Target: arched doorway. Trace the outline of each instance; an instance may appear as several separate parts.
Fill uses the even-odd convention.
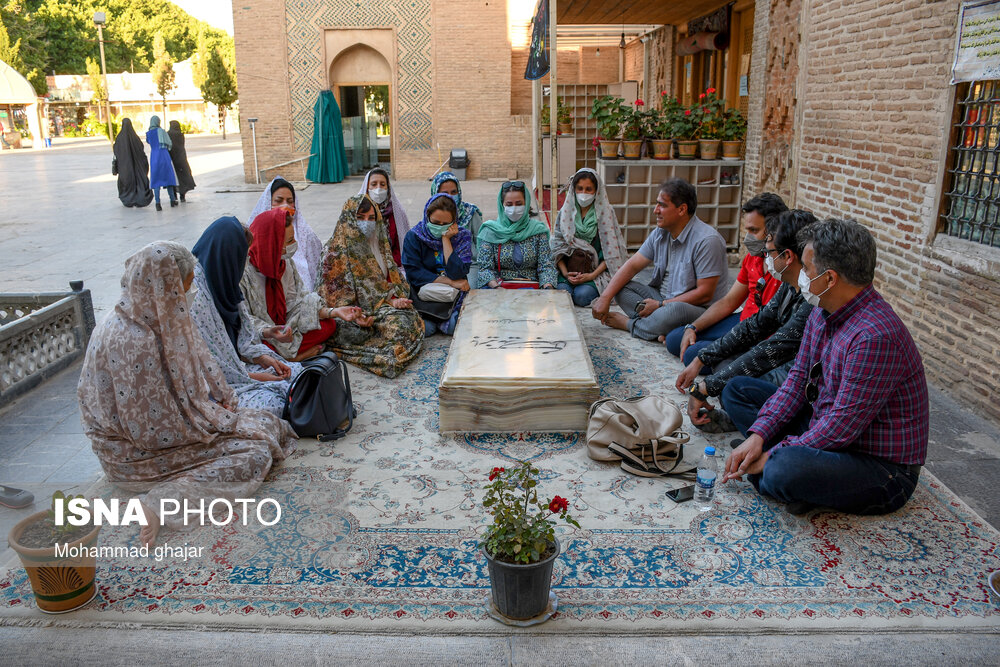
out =
[[[391,171],[392,123],[392,70],[390,64],[380,52],[368,45],[357,43],[341,51],[329,66],[329,85],[340,106],[344,124],[344,142],[351,174],[363,173],[376,165]]]

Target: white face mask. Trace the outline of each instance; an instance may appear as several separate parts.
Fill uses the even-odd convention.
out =
[[[774,258],[769,253],[765,258],[765,266],[770,275],[777,280],[781,280],[782,275],[788,267],[787,261],[785,267],[781,271],[777,271],[775,267]]]
[[[192,286],[192,288],[185,293],[185,297],[187,304],[188,309],[190,310],[197,295],[199,291],[197,287]]]
[[[292,243],[286,245],[283,252],[282,257],[287,260],[292,258],[298,249],[297,242],[293,241]]]
[[[388,193],[387,189],[381,188],[371,188],[368,193],[370,197],[375,203],[380,205],[384,203],[388,197]]]
[[[505,214],[510,221],[515,222],[520,220],[525,212],[526,206],[522,205],[518,206],[506,206],[505,204],[504,209]]]
[[[825,271],[813,279],[809,279],[804,270],[801,270],[798,277],[798,286],[807,303],[815,307],[819,307],[820,297],[830,289],[829,287],[820,294],[813,294],[810,290],[811,283],[827,272]]]
[[[585,208],[591,205],[595,198],[595,193],[576,193],[576,198],[577,202],[581,207]]]
[[[364,235],[370,240],[373,238],[375,233],[377,220],[362,220],[358,219],[357,223]]]

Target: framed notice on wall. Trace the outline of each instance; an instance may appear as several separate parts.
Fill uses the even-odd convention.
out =
[[[953,64],[951,84],[981,80],[1000,79],[1000,0],[979,0],[963,3],[960,9],[954,65]]]

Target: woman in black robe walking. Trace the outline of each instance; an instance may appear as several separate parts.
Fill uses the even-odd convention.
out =
[[[177,188],[182,203],[186,201],[185,194],[196,187],[186,153],[184,135],[177,120],[172,120],[169,124],[168,134],[172,143],[169,153],[173,164],[178,183]]]
[[[121,128],[115,140],[113,151],[114,155],[112,169],[112,173],[118,177],[117,183],[119,198],[125,207],[144,207],[149,205],[153,198],[148,177],[149,166],[142,142],[133,129],[131,120],[125,117],[122,121]]]

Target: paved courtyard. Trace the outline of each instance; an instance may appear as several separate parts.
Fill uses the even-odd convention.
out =
[[[124,259],[151,240],[166,239],[192,246],[206,226],[221,215],[234,215],[245,222],[263,187],[243,185],[239,135],[225,139],[212,136],[189,137],[187,146],[198,187],[180,207],[157,212],[153,208],[127,209],[119,204],[114,177],[110,174],[111,152],[105,140],[68,140],[49,150],[0,153],[0,208],[7,213],[0,222],[0,257],[4,258],[0,291],[65,291],[70,280],[82,280],[92,293],[98,322],[115,303]],[[56,489],[81,493],[100,475],[100,467],[80,424],[75,392],[79,362],[0,412],[0,483],[30,489],[42,503]],[[1000,475],[1000,431],[932,387],[931,439],[928,468],[993,526],[1000,526],[1000,498],[995,484]],[[817,641],[802,655],[820,663],[826,657],[843,660],[855,650],[899,648],[898,654],[886,656],[885,664],[930,662],[966,644],[970,663],[985,662],[999,650],[995,637],[978,635],[944,640],[930,638],[894,639],[881,646],[862,637]],[[552,639],[539,640],[537,656],[519,640],[465,640],[456,659],[480,662],[479,655],[493,654],[488,663],[529,662],[544,655],[565,660],[572,654],[582,663],[623,660],[618,640],[584,637],[571,647]],[[299,207],[322,240],[328,239],[346,197],[360,189],[360,177],[335,185],[311,185],[301,191]],[[748,659],[744,651],[711,649],[727,639],[671,640],[628,654],[661,662],[665,649],[682,658],[698,659],[706,650],[715,658]],[[426,179],[394,184],[412,222],[419,215],[431,187]],[[499,183],[477,181],[463,184],[464,196],[491,217]],[[0,629],[26,649],[46,642],[46,630]],[[783,651],[800,641],[770,638],[760,647],[781,663]],[[0,509],[0,532],[2,536],[30,510]],[[365,640],[344,638],[345,656],[370,656]],[[421,639],[423,661],[447,644],[454,647],[457,640]],[[102,639],[125,647],[122,661],[142,647],[138,639],[126,640],[102,633]],[[401,660],[400,643],[383,637],[378,644],[387,660]],[[299,659],[326,661],[308,641],[294,644]],[[193,636],[192,645],[211,640],[210,633],[184,633]],[[327,638],[323,645],[332,649],[338,643]]]

